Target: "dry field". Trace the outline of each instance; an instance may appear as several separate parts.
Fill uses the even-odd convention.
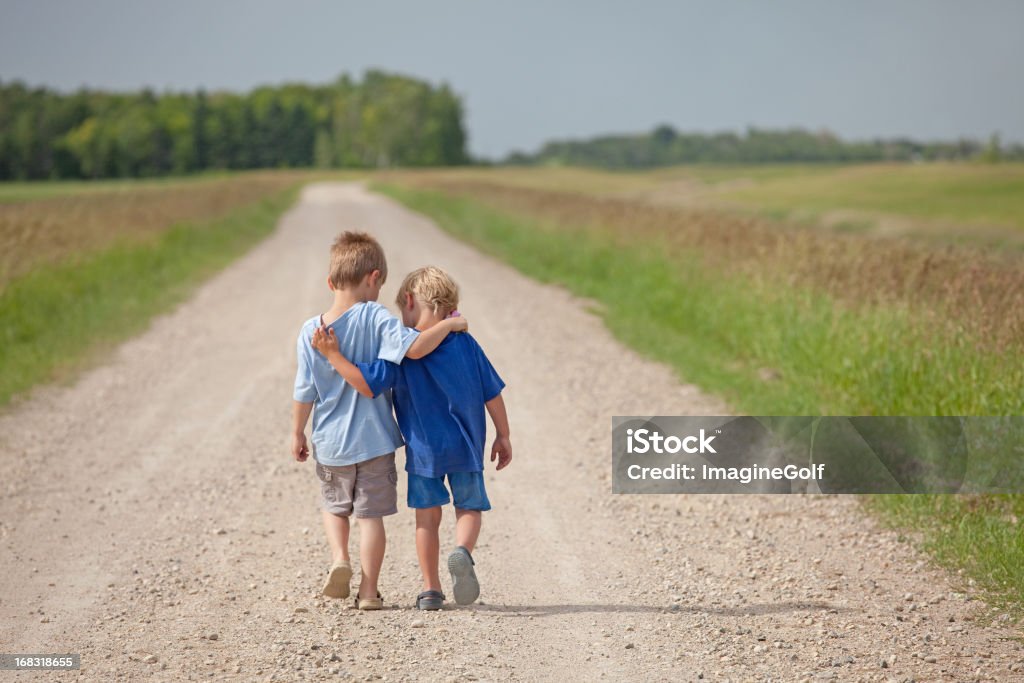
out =
[[[215,219],[238,207],[250,204],[293,185],[301,179],[297,174],[284,172],[261,172],[185,182],[144,183],[134,189],[130,183],[97,184],[96,189],[85,192],[75,183],[66,194],[43,196],[39,199],[0,202],[0,291],[9,282],[44,264],[62,263],[96,251],[117,242],[139,243],[150,240],[177,223]]]

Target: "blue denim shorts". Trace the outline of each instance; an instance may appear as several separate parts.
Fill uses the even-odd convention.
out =
[[[490,510],[491,506],[485,490],[483,472],[457,472],[446,474],[451,491],[451,498],[445,484],[445,476],[433,478],[408,473],[408,488],[407,503],[410,508],[423,509],[446,505],[451,499],[457,509],[484,511]]]

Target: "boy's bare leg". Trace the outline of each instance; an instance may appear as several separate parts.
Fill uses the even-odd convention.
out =
[[[322,510],[323,522],[327,538],[332,554],[332,564],[350,561],[348,546],[350,531],[350,525],[348,517],[334,515],[326,510]]]
[[[439,528],[442,517],[442,508],[439,506],[425,509],[416,509],[416,543],[417,553],[423,579],[423,590],[442,591],[439,575]]]
[[[482,513],[478,510],[468,510],[456,509],[456,541],[458,546],[464,547],[472,554],[480,533],[482,521]]]
[[[373,518],[359,518],[360,534],[360,550],[361,580],[358,594],[360,598],[376,598],[378,591],[378,581],[384,558],[386,543],[386,538],[383,518],[377,517]]]
[[[476,601],[480,594],[480,585],[473,568],[474,562],[471,555],[479,536],[482,518],[481,512],[477,510],[467,510],[456,508],[456,539],[458,547],[449,554],[447,564],[452,577],[452,592],[456,603],[460,605],[468,605]]]

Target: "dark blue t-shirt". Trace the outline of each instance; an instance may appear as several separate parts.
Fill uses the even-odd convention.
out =
[[[452,333],[447,336],[433,352],[420,359],[405,358],[400,365],[384,360],[357,364],[374,395],[392,388],[396,418],[406,442],[406,471],[424,477],[440,477],[452,472],[483,472],[483,456],[486,434],[485,403],[499,395],[505,386],[479,345],[469,333]]]

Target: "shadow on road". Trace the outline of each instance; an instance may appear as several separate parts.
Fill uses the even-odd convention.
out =
[[[735,607],[707,607],[695,605],[675,605],[667,607],[644,605],[619,605],[597,604],[567,605],[535,605],[527,606],[505,605],[474,605],[473,610],[484,612],[497,612],[510,616],[542,616],[579,613],[700,613],[724,616],[755,616],[787,612],[832,610],[838,612],[846,612],[850,609],[822,602],[803,602],[762,603]]]

